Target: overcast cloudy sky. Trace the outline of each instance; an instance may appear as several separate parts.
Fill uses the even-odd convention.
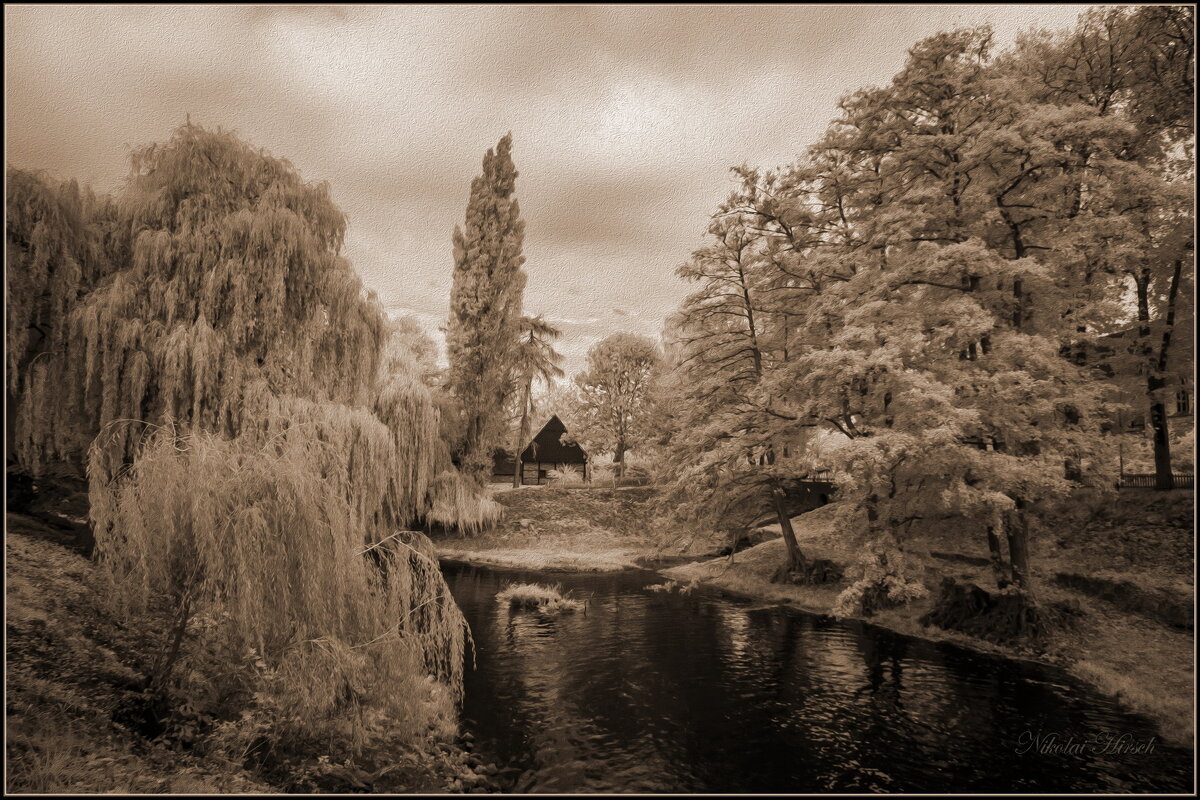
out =
[[[483,152],[511,129],[526,233],[526,313],[542,313],[562,327],[569,374],[580,369],[588,346],[618,329],[657,336],[663,319],[688,291],[672,272],[700,243],[708,215],[730,188],[727,167],[744,162],[759,166],[783,165],[818,137],[833,114],[838,96],[863,86],[886,83],[902,66],[907,48],[921,38],[952,26],[992,23],[1003,45],[1027,27],[1069,27],[1083,6],[934,6],[510,7],[412,6],[43,7],[5,6],[6,159],[14,167],[41,168],[111,191],[126,176],[128,147],[165,139],[184,119],[234,130],[252,143],[291,160],[307,179],[327,180],[351,224],[346,253],[392,314],[413,314],[434,334],[447,314],[451,274],[451,231],[464,215],[470,181],[479,172]]]

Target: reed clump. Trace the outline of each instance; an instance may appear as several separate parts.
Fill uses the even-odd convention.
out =
[[[562,488],[580,487],[586,485],[582,472],[577,468],[571,465],[563,464],[557,469],[552,469],[548,471],[548,477],[551,486]]]
[[[560,585],[551,586],[529,583],[522,584],[509,584],[495,596],[497,601],[515,609],[531,610],[547,614],[571,613],[583,608],[584,603],[563,594]]]

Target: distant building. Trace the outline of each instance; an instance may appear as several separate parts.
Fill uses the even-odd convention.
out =
[[[585,479],[589,478],[587,453],[577,444],[563,444],[560,437],[568,430],[556,415],[551,417],[530,442],[521,454],[522,469],[521,484],[526,485],[537,485],[547,480],[549,471],[571,467],[577,469]],[[515,469],[515,461],[509,450],[497,449],[493,455],[492,481],[512,481]]]

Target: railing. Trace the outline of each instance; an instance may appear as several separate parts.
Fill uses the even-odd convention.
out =
[[[1156,488],[1156,475],[1152,473],[1125,473],[1120,476],[1118,483],[1118,488]],[[1174,474],[1173,479],[1173,488],[1194,489],[1194,474]]]
[[[1152,473],[1125,473],[1119,477],[1118,488],[1156,488],[1156,475]],[[832,483],[832,472],[828,470],[817,470],[809,473],[799,480],[808,483],[821,482]],[[1173,486],[1177,489],[1194,489],[1194,474],[1186,473],[1178,473],[1173,475]]]

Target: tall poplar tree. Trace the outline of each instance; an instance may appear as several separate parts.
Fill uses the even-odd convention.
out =
[[[513,367],[517,352],[525,277],[522,250],[524,226],[513,190],[518,173],[511,158],[512,139],[509,133],[484,157],[482,174],[473,180],[463,228],[456,226],[453,237],[454,271],[447,336],[448,364],[447,386],[461,407],[461,435],[454,450],[462,473],[482,484],[490,468],[493,449],[504,442],[506,401],[513,388]]]

